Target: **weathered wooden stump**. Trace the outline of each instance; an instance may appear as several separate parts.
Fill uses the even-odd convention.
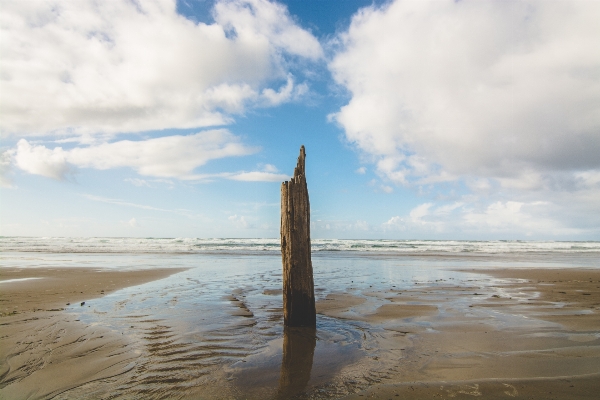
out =
[[[308,326],[316,326],[316,318],[313,274],[311,258],[310,229],[310,207],[305,172],[305,149],[302,145],[292,180],[281,183],[281,244],[283,271],[283,302],[284,324],[291,327]]]

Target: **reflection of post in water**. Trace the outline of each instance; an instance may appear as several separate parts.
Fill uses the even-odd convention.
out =
[[[302,392],[305,388],[310,378],[316,341],[316,329],[313,327],[286,327],[284,329],[283,352],[278,397],[282,399],[292,397]]]

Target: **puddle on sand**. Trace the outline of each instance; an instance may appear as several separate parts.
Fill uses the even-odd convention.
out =
[[[132,370],[107,382],[93,382],[69,391],[70,398],[110,393],[112,398],[265,398],[340,397],[360,390],[385,378],[386,374],[400,362],[402,348],[395,354],[392,366],[391,356],[382,354],[378,342],[391,332],[384,333],[386,327],[318,315],[316,332],[283,329],[280,256],[195,256],[190,258],[176,257],[176,265],[191,268],[162,280],[124,289],[101,298],[87,301],[85,307],[71,306],[66,311],[75,313],[82,323],[106,326],[130,338],[134,350],[139,356]],[[314,257],[316,300],[325,298],[329,293],[347,293],[368,297],[375,307],[388,302],[386,293],[393,294],[419,288],[423,297],[435,304],[443,304],[443,299],[427,292],[435,287],[468,287],[469,293],[489,291],[495,282],[480,275],[451,271],[428,260],[425,267],[410,260],[333,257]],[[449,295],[455,308],[468,311],[469,298]],[[414,321],[408,325],[418,325],[426,322]]]
[[[332,318],[318,315],[316,332],[307,334],[305,330],[283,330],[280,259],[274,257],[232,258],[211,263],[209,257],[191,269],[162,280],[124,289],[101,298],[87,301],[85,306],[71,306],[66,311],[76,313],[79,320],[90,325],[104,325],[132,339],[132,345],[139,356],[132,371],[110,382],[113,398],[129,398],[139,396],[150,398],[170,397],[174,393],[183,398],[192,398],[199,394],[213,398],[263,398],[292,397],[313,390],[325,390],[321,387],[338,379],[338,386],[347,384],[337,378],[349,375],[343,371],[345,367],[362,365],[376,349],[373,343],[373,333],[378,330],[362,323]],[[344,286],[331,279],[333,290],[343,290]],[[369,382],[363,379],[349,384],[367,386]],[[327,275],[338,274],[340,269],[328,270]],[[95,388],[87,386],[87,393],[93,393]],[[99,394],[102,390],[99,382],[96,388]],[[350,393],[352,388],[344,388],[344,393]],[[321,290],[323,297],[330,291]]]
[[[291,398],[315,390],[326,391],[325,387],[329,386],[329,392],[333,382],[338,378],[338,384],[344,386],[344,378],[351,379],[342,372],[348,366],[363,363],[367,355],[374,355],[371,332],[367,337],[366,330],[359,326],[331,318],[318,316],[317,328],[284,328],[282,337],[272,340],[262,351],[236,363],[225,369],[227,380],[233,382],[237,389],[252,398]]]

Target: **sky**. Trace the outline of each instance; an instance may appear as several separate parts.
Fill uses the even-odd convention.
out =
[[[292,175],[301,144],[306,146],[312,238],[496,240],[600,240],[600,2],[596,1],[382,0],[253,0],[1,1],[0,13],[0,236],[236,237],[271,238],[279,237],[280,185]]]

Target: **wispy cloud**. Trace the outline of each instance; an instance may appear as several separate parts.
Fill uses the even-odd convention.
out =
[[[169,209],[156,207],[144,204],[135,203],[126,201],[119,199],[108,198],[104,197],[87,194],[81,194],[81,196],[89,200],[99,202],[116,205],[118,206],[135,208],[145,210],[161,212],[175,214],[187,217],[193,219],[205,219],[207,218],[203,215],[195,213],[190,210],[182,209]],[[128,224],[132,226],[138,226],[137,222],[134,217],[132,223],[132,220],[128,221]]]
[[[158,185],[166,185],[170,187],[174,187],[174,181],[167,179],[149,179],[131,178],[127,178],[123,180],[130,183],[135,186],[140,187],[148,187],[150,188],[155,187]]]
[[[25,139],[21,139],[12,152],[16,166],[29,173],[63,180],[74,168],[91,168],[103,170],[122,167],[132,168],[141,175],[157,177],[187,179],[194,176],[193,170],[211,160],[223,158],[241,156],[256,153],[260,148],[246,146],[241,143],[239,138],[224,129],[198,132],[188,135],[176,135],[137,141],[124,140],[68,149],[57,147],[51,149],[41,145],[32,145]]]
[[[234,173],[230,175],[225,176],[227,179],[241,181],[252,181],[275,182],[280,182],[291,179],[289,175],[258,171],[253,171],[251,172],[244,172]]]
[[[124,167],[132,168],[141,175],[159,178],[150,181],[172,184],[168,178],[175,178],[180,180],[205,182],[216,179],[224,179],[253,182],[278,182],[289,179],[289,175],[277,173],[277,168],[270,164],[263,165],[262,171],[245,171],[198,174],[193,171],[211,160],[252,154],[258,152],[259,148],[246,146],[241,143],[239,138],[225,129],[205,131],[189,135],[177,135],[137,141],[124,140],[68,149],[60,147],[48,148],[43,145],[33,145],[24,138],[19,141],[16,148],[3,153],[0,165],[4,177],[12,162],[19,168],[26,172],[59,180],[63,180],[79,168],[90,168],[103,170]],[[137,186],[150,186],[149,179],[127,178],[129,182]]]
[[[289,175],[278,173],[278,169],[272,164],[264,164],[260,171],[248,171],[226,172],[210,174],[195,174],[184,177],[182,179],[190,181],[211,181],[217,179],[225,179],[238,181],[255,182],[280,182],[291,179]]]
[[[175,213],[187,212],[187,210],[175,210],[160,208],[152,206],[141,204],[124,201],[124,200],[108,198],[104,197],[87,194],[81,194],[81,196],[89,200],[122,206],[129,207],[137,208],[147,210]]]

